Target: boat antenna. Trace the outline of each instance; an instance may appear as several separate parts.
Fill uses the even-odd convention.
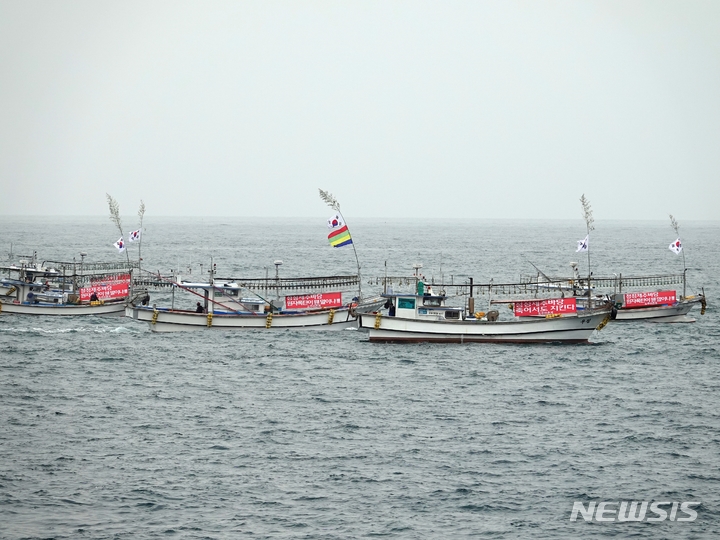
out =
[[[341,212],[339,203],[333,195],[327,191],[319,189],[319,196],[327,205],[338,213],[347,227],[347,222]],[[357,264],[358,280],[358,294],[359,292],[358,300],[362,300],[362,292],[361,287],[362,283],[361,272],[361,268],[354,241],[350,244],[352,245]],[[348,226],[348,233],[350,232]]]
[[[383,294],[387,294],[387,261],[385,261],[384,264],[384,271],[383,290]]]
[[[684,249],[682,249],[682,241],[681,243],[681,252],[683,259],[683,297],[686,296],[686,272],[687,270]],[[680,240],[679,224],[672,214],[669,215],[671,221],[671,225],[677,236]]]
[[[588,239],[587,247],[588,269],[588,298],[590,303],[591,301],[592,295],[590,279],[592,274],[591,270],[590,255],[590,248],[589,235],[592,230],[594,230],[594,220],[591,205],[583,193],[580,200],[583,212],[583,217],[586,223],[586,227]],[[588,306],[592,309],[592,304]]]

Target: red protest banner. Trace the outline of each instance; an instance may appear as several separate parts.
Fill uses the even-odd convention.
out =
[[[307,295],[285,296],[285,306],[287,310],[296,309],[334,308],[342,306],[342,292],[335,292],[331,293],[322,293]]]
[[[660,291],[658,292],[647,292],[625,293],[624,296],[624,303],[623,307],[641,307],[663,305],[671,305],[676,303],[676,291]]]
[[[91,280],[91,286],[80,288],[80,301],[90,301],[92,294],[95,293],[99,300],[106,300],[126,297],[129,293],[130,278],[130,274],[122,274],[113,276],[107,276],[104,278]]]
[[[544,316],[550,314],[555,314],[576,313],[576,298],[559,298],[532,300],[521,300],[514,302],[514,314],[519,317],[530,316]]]

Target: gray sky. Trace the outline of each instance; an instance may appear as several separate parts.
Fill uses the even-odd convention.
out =
[[[597,219],[665,219],[670,212],[682,219],[720,219],[720,1],[576,2],[391,2],[239,2],[92,1],[0,1],[0,214],[100,215],[106,213],[105,192],[113,193],[125,214],[134,214],[143,198],[149,215],[312,216],[330,214],[316,194],[319,186],[337,196],[347,217],[580,218],[580,194],[589,197]]]

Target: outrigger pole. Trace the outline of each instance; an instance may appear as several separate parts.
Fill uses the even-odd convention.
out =
[[[349,234],[349,227],[347,227],[347,223],[340,209],[340,205],[336,198],[330,193],[321,189],[319,189],[320,198],[331,208],[339,214],[348,229]],[[354,241],[351,242],[356,260],[358,276],[358,287],[359,291],[358,298],[360,301],[362,298],[362,293],[361,286],[362,282],[361,273],[361,268]],[[351,238],[352,240],[352,235],[350,233]]]

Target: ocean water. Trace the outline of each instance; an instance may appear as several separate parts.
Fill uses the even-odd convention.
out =
[[[53,318],[0,315],[0,538],[438,538],[714,538],[720,535],[720,325],[720,222],[681,222],[691,289],[708,293],[708,312],[693,324],[610,324],[587,345],[369,344],[361,332],[204,332],[155,336],[145,325],[123,318]],[[364,292],[380,291],[373,280],[385,274],[410,275],[417,261],[428,280],[510,281],[534,272],[530,262],[551,274],[568,274],[570,260],[587,269],[587,259],[575,253],[576,241],[586,236],[582,222],[536,222],[352,220],[348,217],[363,269]],[[146,268],[195,276],[213,260],[221,277],[263,277],[280,258],[282,277],[354,273],[353,250],[329,248],[324,220],[159,218],[147,217],[142,254]],[[38,255],[41,260],[70,260],[82,251],[93,261],[118,259],[112,244],[119,235],[107,218],[1,218],[2,251]],[[598,275],[678,272],[683,261],[666,248],[676,236],[667,222],[598,222],[590,240],[592,269]],[[699,501],[695,522],[589,523],[569,520],[574,501]],[[167,291],[152,293],[159,306],[170,300]]]

